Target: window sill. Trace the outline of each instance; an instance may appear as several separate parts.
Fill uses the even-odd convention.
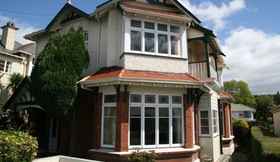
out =
[[[175,153],[196,152],[200,150],[200,146],[196,145],[195,144],[193,148],[181,148],[183,147],[175,148],[164,148],[148,149],[132,149],[128,151],[124,152],[118,152],[113,150],[115,149],[90,149],[89,152],[96,152],[112,154],[119,155],[128,155],[134,153],[132,152],[141,151],[153,151],[158,154],[173,153]]]
[[[137,52],[131,51],[129,52],[124,52],[120,57],[120,59],[122,59],[124,55],[137,55],[141,56],[141,55],[149,57],[153,57],[164,58],[174,59],[183,60],[187,60],[189,59],[179,56],[164,55],[162,54],[152,54]]]

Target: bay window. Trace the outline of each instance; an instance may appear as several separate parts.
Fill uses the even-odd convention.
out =
[[[105,147],[112,147],[115,145],[116,129],[116,95],[104,95],[103,105],[102,126],[102,145]]]
[[[182,97],[180,96],[161,95],[153,94],[130,94],[129,113],[129,148],[154,148],[163,147],[182,146],[183,140],[183,112]]]
[[[180,56],[181,54],[181,43],[182,31],[180,26],[176,25],[161,23],[152,22],[140,20],[132,20],[131,19],[129,28],[130,30],[130,51],[133,52],[139,52],[148,54],[176,56]]]
[[[207,110],[201,110],[200,113],[200,134],[203,135],[209,135],[209,115]]]
[[[213,134],[219,133],[218,132],[218,111],[216,110],[214,110],[212,111],[213,115],[212,113],[213,119],[212,117],[213,121]]]

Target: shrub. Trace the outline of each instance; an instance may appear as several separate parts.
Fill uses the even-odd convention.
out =
[[[35,158],[37,154],[38,144],[36,138],[33,137],[26,133],[17,131],[1,131],[0,129],[0,161],[3,162],[30,162]]]
[[[250,126],[246,120],[242,119],[234,119],[233,122],[233,126],[235,127],[239,127],[249,129],[250,127]]]
[[[128,158],[129,162],[155,162],[156,156],[155,152],[143,152],[145,151],[141,152],[137,151],[138,152],[133,152]]]

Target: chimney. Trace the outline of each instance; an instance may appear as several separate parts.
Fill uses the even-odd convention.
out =
[[[7,22],[7,24],[1,27],[2,29],[2,37],[1,42],[4,46],[6,49],[10,50],[14,50],[16,35],[16,30],[18,30],[18,29],[13,22]]]

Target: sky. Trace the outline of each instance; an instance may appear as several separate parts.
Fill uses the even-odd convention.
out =
[[[280,23],[278,22],[280,14],[280,0],[274,0],[268,1],[260,0],[178,0],[182,3],[201,20],[203,25],[213,30],[216,34],[221,47],[223,51],[226,55],[225,59],[227,67],[224,73],[224,80],[243,80],[247,82],[254,94],[260,94],[275,93],[280,90]],[[3,0],[2,5],[0,7],[0,26],[8,21],[12,20],[20,29],[17,34],[17,40],[24,43],[28,41],[23,39],[23,35],[46,27],[46,26],[65,3],[65,0]],[[88,13],[93,12],[96,6],[106,0],[72,0],[72,4]]]

